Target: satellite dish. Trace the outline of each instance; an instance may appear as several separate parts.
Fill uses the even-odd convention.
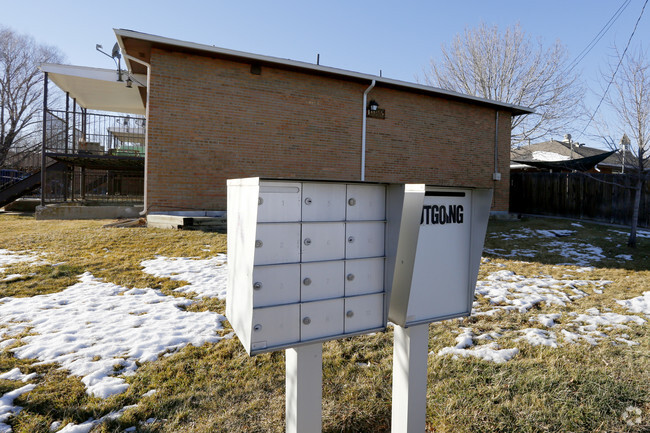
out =
[[[112,57],[120,59],[121,57],[121,56],[118,43],[115,43],[112,50]]]

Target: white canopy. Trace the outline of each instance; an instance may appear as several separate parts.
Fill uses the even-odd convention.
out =
[[[95,110],[145,115],[145,105],[141,96],[140,83],[146,83],[146,75],[132,74],[133,82],[131,89],[126,86],[127,71],[122,72],[122,81],[118,81],[118,75],[117,70],[95,68],[67,65],[53,64],[43,64],[40,68],[43,72],[47,72],[49,79],[53,82],[62,90],[69,93],[84,108]]]

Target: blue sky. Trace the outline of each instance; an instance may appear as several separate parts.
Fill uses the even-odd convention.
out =
[[[0,0],[0,24],[33,36],[37,41],[56,46],[63,51],[71,64],[110,68],[114,66],[112,60],[95,51],[95,44],[102,44],[108,52],[116,41],[112,28],[124,28],[178,39],[271,56],[315,63],[318,54],[323,65],[372,74],[408,81],[415,82],[431,59],[439,57],[441,44],[450,42],[455,35],[482,22],[503,28],[518,23],[532,38],[540,38],[548,46],[558,39],[566,46],[572,59],[586,47],[625,0],[562,0],[530,1],[468,0],[455,2],[402,0],[365,2],[350,0],[306,1],[283,0],[265,1],[230,0],[198,1],[145,0],[130,2],[103,2],[68,0],[56,2],[40,0]],[[632,0],[608,32],[578,66],[587,87],[593,90],[586,98],[587,106],[594,111],[602,93],[602,74],[611,58],[613,45],[624,48],[638,18],[645,0]],[[650,38],[650,10],[646,10],[630,47],[635,49]],[[584,136],[574,138],[591,145],[598,145],[588,135],[591,127]]]

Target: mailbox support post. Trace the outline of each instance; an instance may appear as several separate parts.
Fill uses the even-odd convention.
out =
[[[392,407],[392,433],[425,432],[426,411],[427,371],[429,324],[426,323],[405,328],[398,325],[394,326],[393,390]]]
[[[314,343],[286,349],[286,433],[318,433],[322,431],[322,343]]]

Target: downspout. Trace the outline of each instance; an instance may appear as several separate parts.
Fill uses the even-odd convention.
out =
[[[143,209],[139,214],[145,217],[148,211],[147,194],[147,171],[148,159],[149,125],[149,107],[150,87],[151,65],[144,61],[136,58],[123,52],[123,57],[143,65],[147,68],[147,98],[145,110],[146,127],[145,142],[145,162],[144,185],[144,205]]]
[[[45,207],[46,189],[46,154],[47,124],[48,96],[48,72],[44,72],[43,105],[42,134],[41,157],[41,171],[40,175],[41,183],[41,190],[40,205]]]
[[[373,78],[371,85],[364,91],[363,98],[363,106],[362,129],[362,137],[361,160],[361,181],[365,181],[365,167],[366,145],[366,126],[367,96],[370,91],[375,87],[376,82]]]
[[[494,164],[493,181],[501,181],[501,173],[499,172],[498,161],[498,138],[499,116],[499,112],[497,109],[495,120],[495,130],[494,153]]]

